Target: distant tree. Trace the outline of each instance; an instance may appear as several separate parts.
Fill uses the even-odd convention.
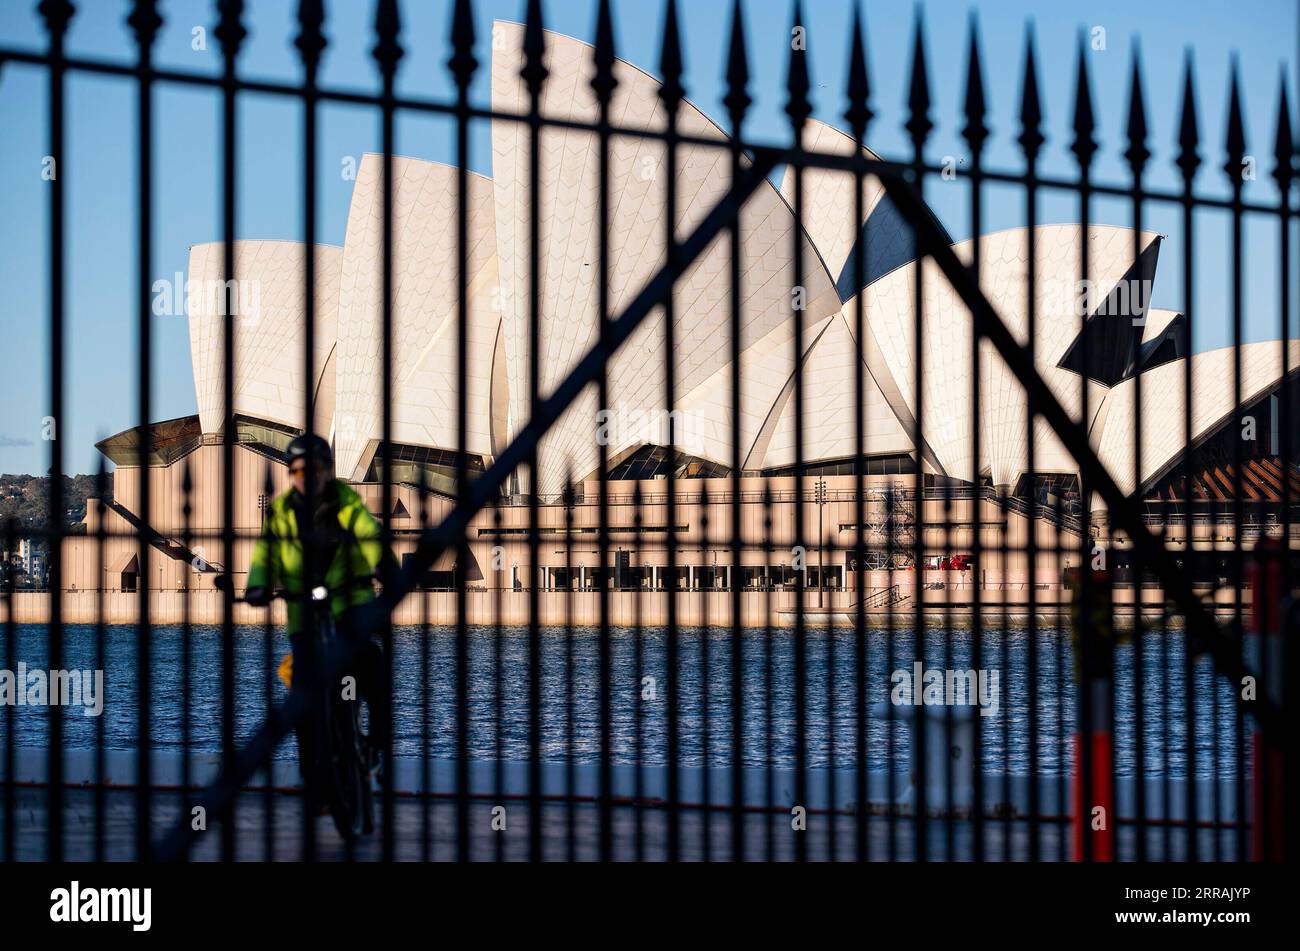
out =
[[[49,518],[48,501],[50,477],[25,474],[0,474],[0,526],[9,519],[15,519],[23,529],[42,529],[48,526]],[[96,476],[79,474],[63,477],[63,508],[62,519],[64,531],[72,533],[85,530],[76,528],[83,523],[86,511],[86,499],[95,495]],[[106,475],[106,497],[112,499],[112,473]]]

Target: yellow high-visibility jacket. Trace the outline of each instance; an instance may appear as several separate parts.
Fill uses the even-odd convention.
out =
[[[375,598],[371,579],[383,556],[380,524],[370,513],[358,493],[341,481],[334,480],[321,491],[336,491],[338,496],[338,516],[343,535],[324,576],[324,583],[331,592],[331,611],[336,619],[350,607],[364,604]],[[290,594],[304,591],[304,553],[295,512],[291,500],[291,488],[273,500],[262,528],[261,536],[254,544],[247,584],[248,588],[283,589]],[[291,635],[303,627],[302,601],[290,598],[287,605],[287,630]]]

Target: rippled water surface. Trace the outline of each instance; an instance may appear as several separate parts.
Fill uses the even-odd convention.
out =
[[[914,647],[911,631],[868,631],[863,676],[859,678],[857,639],[851,629],[807,631],[803,666],[808,766],[855,766],[858,684],[865,688],[868,768],[900,768],[907,732],[895,728],[892,759],[887,724],[876,705],[888,704],[895,669],[911,680]],[[1026,630],[984,631],[981,669],[998,675],[998,710],[981,718],[984,761],[988,770],[1058,775],[1077,718],[1069,632],[1040,629],[1037,639],[1037,675],[1031,679],[1029,641]],[[567,636],[562,628],[540,632],[541,757],[550,761],[595,762],[600,750],[600,637],[596,629],[582,628]],[[399,755],[452,758],[456,746],[455,637],[452,628],[397,628],[394,633],[396,748]],[[469,637],[470,750],[476,758],[528,759],[531,752],[529,725],[529,645],[527,629],[471,630]],[[610,640],[610,743],[616,763],[664,763],[670,685],[666,674],[668,639],[664,629],[613,630]],[[793,630],[740,632],[744,764],[794,765],[798,722],[796,644]],[[681,762],[731,764],[733,634],[724,628],[678,633]],[[1154,632],[1143,636],[1144,731],[1149,775],[1187,774],[1182,632]],[[126,625],[104,629],[105,709],[101,718],[84,716],[79,708],[64,708],[65,744],[92,748],[101,729],[107,748],[134,749],[138,705],[136,629]],[[289,649],[283,630],[235,629],[237,736],[246,738],[286,691],[268,673]],[[204,626],[189,631],[189,733],[192,749],[214,752],[221,747],[221,628]],[[152,737],[161,749],[182,745],[185,634],[180,626],[163,626],[153,629]],[[1211,775],[1217,739],[1219,775],[1234,775],[1233,697],[1221,678],[1216,679],[1218,727],[1208,661],[1196,664],[1197,775]],[[1131,773],[1137,716],[1133,687],[1134,648],[1130,642],[1117,653],[1117,756],[1120,773]],[[972,639],[968,629],[930,629],[924,635],[925,667],[971,669]],[[0,650],[6,669],[45,667],[48,631],[40,625],[18,625],[12,657]],[[96,668],[99,646],[93,625],[65,628],[64,668]],[[49,718],[46,708],[10,707],[17,744],[26,747],[43,747]],[[1036,692],[1038,760],[1031,765],[1029,751],[1030,703]],[[0,743],[8,737],[9,715],[0,715]],[[282,744],[277,756],[294,756],[291,744]]]

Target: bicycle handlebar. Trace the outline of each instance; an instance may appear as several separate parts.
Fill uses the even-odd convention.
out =
[[[273,589],[270,600],[282,599],[287,602],[298,598],[305,593],[310,595],[310,600],[317,602],[323,602],[328,600],[330,596],[330,590],[321,584],[307,592],[292,592],[282,588]],[[214,586],[217,590],[226,591],[228,587],[226,575],[218,575],[214,580]],[[246,596],[237,596],[233,599],[239,603],[248,603]]]

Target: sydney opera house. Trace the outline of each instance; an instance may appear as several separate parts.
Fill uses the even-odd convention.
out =
[[[716,240],[677,281],[674,310],[675,448],[666,437],[664,318],[654,311],[608,362],[608,407],[590,386],[542,440],[536,472],[517,471],[496,507],[473,521],[467,565],[448,554],[427,574],[427,594],[404,605],[399,620],[451,620],[457,583],[467,586],[472,622],[523,620],[526,588],[539,587],[546,620],[594,620],[601,585],[611,590],[615,620],[661,620],[669,590],[677,588],[682,623],[729,621],[732,588],[742,588],[743,623],[779,623],[794,607],[796,558],[806,559],[805,606],[835,616],[865,599],[871,611],[971,602],[1022,611],[1031,598],[1044,610],[1069,599],[1062,578],[1080,560],[1083,511],[1123,572],[1122,540],[1111,539],[1101,502],[1079,484],[1077,463],[1044,422],[1036,421],[1030,466],[1026,392],[987,343],[979,365],[979,459],[973,458],[971,316],[935,267],[914,261],[911,229],[874,179],[865,182],[865,222],[853,221],[853,178],[812,168],[804,173],[802,352],[796,369],[792,307],[796,226],[790,177],[762,185],[741,212],[741,387],[732,392],[730,239]],[[969,261],[979,240],[984,292],[1022,342],[1030,332],[1026,269],[1031,247],[1037,264],[1033,352],[1038,372],[1076,419],[1086,410],[1090,442],[1123,488],[1145,500],[1148,517],[1210,593],[1223,569],[1214,554],[1234,545],[1232,506],[1240,491],[1246,533],[1275,533],[1286,480],[1300,500],[1300,471],[1278,454],[1278,395],[1283,385],[1280,342],[1249,343],[1241,349],[1241,394],[1254,428],[1236,472],[1232,349],[1192,354],[1182,314],[1148,307],[1163,238],[1118,227],[1051,224],[988,234],[954,246]],[[359,166],[342,244],[315,248],[315,378],[304,378],[304,246],[292,240],[239,240],[234,247],[240,304],[234,370],[236,531],[255,535],[271,493],[288,485],[282,449],[304,427],[308,388],[317,407],[312,426],[334,444],[337,470],[382,515],[382,156],[367,155]],[[214,618],[213,573],[226,559],[217,537],[222,515],[223,367],[222,244],[190,248],[187,309],[198,415],[156,423],[148,455],[131,429],[98,444],[116,467],[112,504],[89,507],[86,535],[70,541],[64,580],[75,617],[80,598],[137,592],[144,563],[162,615],[189,603],[195,620]],[[394,267],[390,522],[398,555],[411,551],[418,531],[451,511],[457,456],[457,169],[415,158],[394,158]],[[472,475],[487,468],[529,417],[530,280],[528,126],[498,121],[492,126],[491,178],[470,174],[466,465]],[[548,394],[598,339],[598,153],[590,132],[547,127],[540,152],[539,387]],[[665,152],[659,139],[614,137],[610,154],[609,309],[617,315],[665,260]],[[682,144],[675,169],[679,234],[687,234],[728,190],[730,156],[726,148]],[[597,114],[587,45],[552,33],[543,113],[592,122]],[[660,130],[665,121],[656,79],[621,61],[612,112],[622,124]],[[490,75],[493,108],[526,111],[518,26],[501,23]],[[608,449],[611,533],[604,565],[597,541],[598,421]],[[1193,497],[1185,498],[1183,378],[1190,361],[1193,382]],[[833,126],[809,122],[806,147],[851,154],[853,140]],[[733,558],[730,506],[737,441],[742,468],[741,563]],[[725,143],[725,132],[688,103],[678,117],[683,133]],[[917,434],[915,293],[923,298],[921,424]],[[677,489],[675,579],[668,576],[667,479]],[[528,564],[528,496],[540,497],[538,564]],[[796,453],[795,369],[803,375],[802,453]],[[1075,307],[1085,245],[1091,286],[1085,315]],[[229,558],[241,588],[250,550],[242,540]],[[864,456],[857,455],[858,374],[863,378]],[[860,591],[853,549],[860,531],[868,547]],[[865,242],[865,283],[853,281],[856,243]],[[866,485],[865,524],[854,496],[859,471]],[[135,596],[109,602],[109,613],[135,611]],[[150,480],[150,511],[139,507],[142,480]],[[1300,367],[1300,344],[1289,342],[1288,367]],[[796,507],[803,506],[803,539],[793,537]],[[1023,551],[1031,532],[1040,552],[1032,562]],[[1141,382],[1141,424],[1135,427],[1134,394]],[[918,466],[926,491],[913,493]],[[571,480],[575,504],[561,501]]]

